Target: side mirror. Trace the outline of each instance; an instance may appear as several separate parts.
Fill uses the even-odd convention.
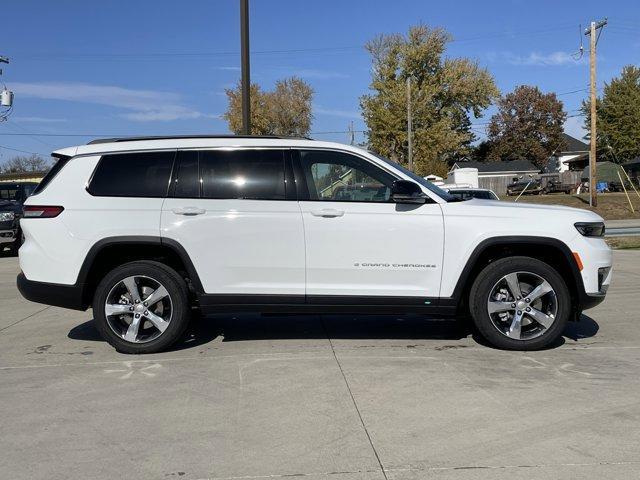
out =
[[[394,202],[398,203],[425,204],[427,200],[427,195],[423,193],[422,189],[414,182],[405,180],[397,180],[393,182],[391,189],[391,197]]]

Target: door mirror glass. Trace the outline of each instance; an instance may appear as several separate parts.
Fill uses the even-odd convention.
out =
[[[427,195],[423,193],[423,192],[419,185],[411,181],[405,180],[395,180],[392,185],[391,194],[392,200],[397,203],[408,203],[419,204],[426,203],[427,199]]]

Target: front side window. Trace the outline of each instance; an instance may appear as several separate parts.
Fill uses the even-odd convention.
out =
[[[311,200],[330,201],[363,202],[390,202],[391,188],[395,177],[363,159],[343,152],[315,150],[299,151],[302,172],[305,177]]]
[[[176,152],[149,152],[114,154],[110,154],[102,156],[88,188],[89,193],[95,196],[142,197],[162,198],[166,196],[175,153]]]

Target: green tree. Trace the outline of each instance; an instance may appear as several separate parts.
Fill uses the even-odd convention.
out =
[[[424,175],[433,173],[443,175],[447,170],[447,163],[468,154],[475,137],[471,129],[470,114],[479,119],[483,111],[499,93],[492,77],[486,69],[480,68],[476,62],[465,58],[443,58],[447,43],[453,39],[445,30],[419,25],[411,28],[406,36],[398,34],[379,36],[366,44],[366,48],[372,57],[373,69],[370,94],[362,96],[360,103],[368,130],[367,135],[369,148],[407,166],[408,161],[407,124],[407,78],[411,79],[411,106],[412,110],[414,170],[419,174]]]
[[[623,162],[634,158],[640,155],[640,68],[630,65],[623,68],[620,77],[614,78],[609,83],[605,83],[602,96],[596,99],[597,127],[597,137],[596,144],[599,159],[605,159],[616,162]],[[585,116],[585,128],[588,132],[586,139],[591,139],[590,128],[590,101],[584,101],[582,105],[582,111]]]
[[[261,135],[308,136],[313,118],[312,109],[313,89],[301,79],[296,77],[292,77],[276,82],[274,91],[264,91],[256,84],[252,84],[250,89],[251,107],[251,124],[252,134]],[[231,131],[237,134],[242,133],[242,107],[241,82],[234,88],[225,90],[228,100],[228,107],[224,117],[228,124]]]
[[[563,110],[563,103],[557,99],[555,92],[544,94],[535,86],[521,85],[497,101],[498,112],[492,116],[488,129],[488,140],[490,144],[488,156],[489,160],[506,160],[518,158],[528,159],[538,167],[543,168],[554,151],[562,147],[562,141],[563,125],[566,119],[566,114]]]

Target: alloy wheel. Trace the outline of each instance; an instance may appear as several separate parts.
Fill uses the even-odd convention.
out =
[[[504,335],[515,340],[529,340],[543,335],[554,324],[558,310],[558,302],[556,293],[550,283],[539,275],[529,272],[521,271],[507,274],[494,284],[490,292],[487,304],[488,313],[494,327]]]
[[[105,302],[104,310],[107,323],[113,332],[128,342],[137,343],[145,343],[153,341],[162,335],[170,324],[173,314],[173,302],[166,288],[157,280],[148,276],[129,276],[116,283],[110,290]]]

